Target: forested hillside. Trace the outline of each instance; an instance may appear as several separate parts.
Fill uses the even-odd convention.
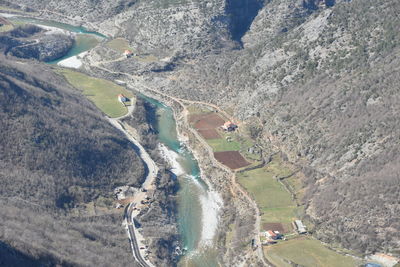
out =
[[[0,215],[2,223],[0,230],[0,266],[15,256],[13,249],[30,256],[22,257],[20,266],[26,266],[26,261],[52,267],[60,262],[64,265],[109,266],[113,263],[126,264],[131,256],[124,229],[120,226],[123,214],[101,213],[102,207],[112,206],[112,191],[116,186],[129,184],[137,186],[142,183],[144,176],[143,164],[126,139],[105,120],[100,112],[85,98],[68,84],[50,68],[33,62],[13,63],[2,57],[0,61],[0,194]],[[87,209],[94,203],[95,215]]]

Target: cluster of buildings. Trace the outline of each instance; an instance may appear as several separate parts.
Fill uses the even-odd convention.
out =
[[[221,127],[224,131],[230,132],[234,131],[238,128],[237,124],[233,123],[235,122],[228,121],[224,123]]]
[[[266,239],[264,242],[264,244],[272,244],[276,243],[276,240],[283,239],[284,239],[284,237],[279,231],[275,231],[269,230],[264,232],[264,235]]]
[[[265,238],[265,240],[263,243],[264,245],[268,245],[277,243],[277,240],[286,240],[285,236],[278,231],[276,230],[267,230],[266,231],[262,233]],[[294,220],[292,224],[294,228],[297,232],[299,234],[306,234],[307,232],[306,226],[305,226],[301,220]],[[272,226],[272,229],[275,227],[273,226]],[[283,228],[281,228],[282,230],[283,232]],[[294,234],[290,234],[288,235],[292,235]]]
[[[134,56],[134,55],[133,51],[129,50],[125,50],[123,54],[126,58],[130,58],[130,57]]]
[[[126,58],[130,58],[134,56],[135,56],[135,57],[139,55],[135,53],[131,50],[125,50],[123,53],[123,54]]]

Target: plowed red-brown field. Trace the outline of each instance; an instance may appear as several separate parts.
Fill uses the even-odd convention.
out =
[[[217,131],[214,129],[203,129],[201,130],[196,130],[206,139],[217,139],[221,138]]]
[[[206,139],[217,139],[221,138],[217,131],[216,130],[217,127],[219,127],[224,124],[224,121],[218,114],[214,113],[209,113],[207,114],[198,114],[190,116],[190,122],[195,124],[194,125],[195,129]]]
[[[195,128],[200,130],[203,129],[214,129],[223,125],[225,121],[217,114],[215,113],[211,113],[207,114],[197,115],[192,115],[190,119],[191,122],[195,123]]]
[[[250,165],[250,163],[246,161],[244,157],[237,151],[225,151],[221,152],[214,152],[214,156],[218,161],[232,169],[236,169],[244,167]]]

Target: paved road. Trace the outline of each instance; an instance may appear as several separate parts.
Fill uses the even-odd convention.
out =
[[[126,117],[131,115],[133,111],[133,107],[129,108],[128,106],[128,114],[118,118],[108,118],[109,122],[116,128],[122,132],[135,146],[139,148],[140,154],[139,155],[147,166],[148,172],[144,183],[143,183],[141,188],[148,190],[152,189],[153,185],[158,173],[158,168],[155,162],[151,158],[147,151],[143,147],[134,137],[123,125],[120,120]],[[130,203],[125,210],[125,217],[127,225],[129,238],[130,240],[133,255],[140,266],[145,267],[154,267],[150,262],[143,259],[142,255],[137,242],[137,238],[135,234],[134,217],[133,210],[132,206],[139,203],[146,198],[146,193],[140,191],[135,197],[134,202]]]
[[[135,233],[135,228],[133,218],[131,205],[130,205],[126,208],[125,213],[125,217],[127,224],[129,235],[130,242],[133,253],[134,256],[140,267],[150,267],[142,257],[140,251],[140,249],[138,245]]]
[[[144,148],[121,124],[119,120],[120,119],[114,119],[108,118],[109,122],[115,127],[124,133],[127,138],[137,147],[138,147],[140,152],[140,156],[148,168],[148,174],[145,181],[141,187],[147,190],[150,189],[150,188],[155,180],[156,177],[158,172],[158,167]],[[127,115],[123,116],[124,117]]]
[[[262,250],[262,246],[260,238],[260,222],[261,218],[259,209],[256,202],[251,198],[247,191],[242,188],[236,181],[236,177],[235,173],[220,164],[214,157],[211,149],[208,144],[204,144],[202,138],[194,131],[196,136],[207,150],[209,153],[212,160],[219,166],[231,173],[231,177],[233,187],[235,187],[238,192],[242,193],[247,200],[256,212],[255,228],[254,235],[255,244],[257,245],[256,254],[259,259],[263,262],[264,266],[270,266],[266,261]],[[141,86],[148,90],[152,92],[163,96],[176,102],[181,105],[185,113],[184,118],[187,124],[187,109],[185,103],[190,104],[196,104],[205,105],[217,110],[222,114],[231,120],[231,116],[219,107],[216,105],[200,101],[194,101],[171,96],[156,89],[155,89],[142,85]],[[110,73],[115,74],[124,75],[134,80],[140,79],[140,76],[133,75],[125,72],[112,71],[106,68],[99,66],[102,64],[93,64],[93,66],[103,70]],[[235,191],[231,192],[235,195]],[[150,171],[150,165],[149,168]]]

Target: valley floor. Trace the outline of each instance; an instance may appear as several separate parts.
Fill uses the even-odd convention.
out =
[[[112,124],[124,133],[140,149],[142,158],[149,166],[149,175],[142,187],[147,190],[152,190],[152,184],[157,172],[157,166],[142,146],[119,120],[132,112],[135,100],[134,94],[129,90],[110,81],[116,78],[136,90],[165,101],[174,109],[177,121],[187,132],[180,132],[182,136],[196,138],[187,142],[197,142],[205,152],[193,151],[197,155],[203,155],[199,161],[208,160],[229,178],[229,186],[221,183],[215,187],[222,191],[230,188],[231,200],[246,203],[248,208],[254,210],[255,218],[251,226],[253,230],[247,234],[252,242],[247,241],[242,244],[244,261],[261,262],[265,265],[269,263],[276,266],[290,266],[297,265],[310,267],[323,266],[357,266],[366,262],[344,250],[332,247],[317,240],[312,236],[313,226],[311,222],[304,219],[303,187],[301,177],[295,167],[283,161],[278,149],[265,150],[261,140],[251,136],[251,131],[246,123],[238,121],[220,107],[209,103],[184,99],[166,94],[148,83],[144,76],[115,68],[109,68],[107,64],[123,64],[127,58],[120,54],[131,48],[125,39],[119,38],[109,41],[103,49],[111,49],[118,55],[113,58],[103,58],[95,51],[89,52],[82,61],[92,74],[98,76],[104,73],[104,79],[90,77],[80,72],[67,69],[57,69],[72,85],[77,88],[103,112],[109,117]],[[235,235],[234,225],[230,224],[226,229],[220,229],[224,236],[225,246],[229,247]],[[293,225],[294,220],[303,220],[308,230],[306,234],[299,234]],[[150,55],[142,56],[134,55],[131,59],[147,63],[159,61],[156,57]],[[224,131],[221,127],[227,121],[237,123],[238,129],[231,131]],[[267,235],[267,231],[279,231],[283,238],[272,241]],[[117,94],[123,94],[129,98],[130,102],[127,107],[118,102]],[[139,206],[147,195],[142,193],[131,205]]]

